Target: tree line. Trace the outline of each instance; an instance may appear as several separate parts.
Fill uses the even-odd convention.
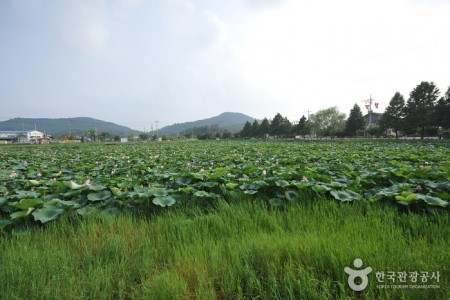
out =
[[[312,115],[308,119],[303,115],[297,124],[293,124],[279,113],[270,121],[266,118],[259,123],[256,119],[253,123],[247,121],[238,136],[242,138],[261,138],[271,136],[283,138],[298,136],[334,137],[355,137],[359,135],[374,136],[387,136],[390,131],[394,132],[397,139],[401,131],[405,135],[419,135],[422,139],[426,136],[442,136],[450,127],[450,86],[444,96],[439,98],[440,92],[434,83],[423,81],[411,91],[407,102],[399,92],[395,93],[384,113],[375,125],[367,124],[359,105],[355,104],[350,111],[348,118],[335,107],[323,109]]]
[[[389,129],[393,130],[397,139],[401,131],[404,135],[419,134],[422,139],[425,135],[432,136],[441,136],[446,130],[450,129],[450,86],[444,95],[440,97],[440,91],[433,82],[428,82],[424,81],[415,87],[411,92],[406,103],[403,96],[398,92],[393,96],[380,121],[379,126],[383,132]]]

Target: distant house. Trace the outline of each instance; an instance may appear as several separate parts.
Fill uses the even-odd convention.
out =
[[[364,116],[366,122],[366,126],[369,127],[375,125],[377,125],[381,116],[382,116],[382,113],[370,112]]]
[[[34,130],[27,130],[23,131],[0,131],[0,141],[3,141],[7,143],[10,142],[30,143],[35,142],[39,139],[44,137],[44,133]]]
[[[37,144],[43,145],[46,144],[50,144],[51,140],[50,138],[46,137],[41,137],[43,138],[38,138],[37,140]]]

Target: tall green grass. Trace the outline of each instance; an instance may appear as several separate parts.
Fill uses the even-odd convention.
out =
[[[227,201],[221,200],[208,208],[177,205],[155,216],[120,215],[116,216],[93,216],[81,220],[77,215],[69,215],[44,227],[18,233],[0,235],[0,299],[256,299],[449,299],[449,220],[447,211],[430,213],[401,212],[390,204],[359,202],[348,204],[322,199],[297,201],[282,209],[273,209],[265,206],[262,199],[234,198]],[[439,271],[441,275],[438,289],[378,289],[374,272],[369,275],[369,287],[361,292],[353,292],[348,286],[344,266],[352,267],[354,258],[362,258],[365,267],[370,266],[376,271]]]

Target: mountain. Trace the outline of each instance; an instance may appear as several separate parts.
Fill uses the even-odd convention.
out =
[[[67,135],[71,133],[78,135],[84,134],[87,130],[92,128],[97,129],[97,133],[108,132],[114,135],[119,135],[124,136],[130,133],[139,134],[140,132],[121,125],[92,118],[84,117],[77,117],[73,118],[59,118],[55,119],[49,118],[16,118],[0,122],[0,131],[19,130],[32,130],[36,128],[36,130],[52,135]]]
[[[241,131],[247,121],[253,122],[256,119],[241,113],[230,112],[226,112],[217,116],[206,119],[199,120],[195,121],[182,123],[178,123],[168,126],[162,128],[157,131],[161,134],[175,134],[197,127],[216,125],[220,128],[228,130],[231,132],[236,132]]]

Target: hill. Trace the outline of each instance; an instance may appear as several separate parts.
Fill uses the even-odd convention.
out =
[[[78,135],[84,134],[87,130],[92,128],[96,129],[99,134],[102,132],[108,132],[117,135],[123,136],[130,133],[139,134],[140,132],[121,125],[92,118],[86,117],[76,117],[74,118],[16,118],[0,122],[0,130],[29,130],[34,129],[52,135],[67,135],[71,133]]]
[[[228,130],[231,132],[237,132],[241,130],[247,121],[253,122],[256,119],[241,113],[230,112],[226,112],[217,116],[205,119],[190,122],[178,123],[161,128],[159,131],[160,134],[175,134],[197,127],[216,125],[220,128]]]

